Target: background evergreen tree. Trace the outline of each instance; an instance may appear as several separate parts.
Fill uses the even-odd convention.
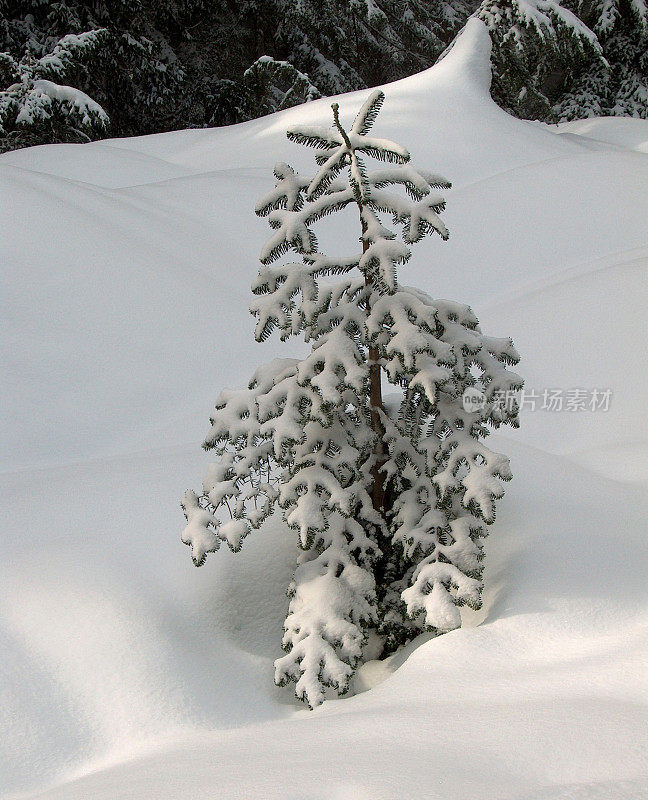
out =
[[[126,135],[155,132],[166,127],[183,78],[183,71],[167,41],[155,26],[154,7],[137,0],[103,0],[87,3],[70,0],[30,3],[0,0],[2,23],[0,30],[1,50],[18,65],[21,83],[28,83],[32,72],[40,78],[45,62],[51,67],[54,54],[66,48],[65,59],[53,80],[64,79],[66,84],[91,98],[106,113],[103,126],[85,126],[81,136],[74,135],[80,121],[72,114],[62,115],[58,112],[49,139],[42,123],[32,126],[31,137],[27,142],[19,140],[18,144],[52,141],[78,141],[103,134]],[[5,68],[1,90],[4,108],[15,94],[14,75],[7,76]],[[11,137],[4,144],[5,149],[13,144]],[[72,47],[70,41],[81,43]]]
[[[102,107],[86,94],[68,85],[67,81],[96,56],[106,37],[106,31],[100,28],[79,35],[69,34],[60,39],[48,53],[38,58],[27,51],[19,61],[7,53],[0,53],[0,83],[7,88],[0,92],[0,152],[17,147],[54,142],[87,141],[106,132],[109,124],[108,116]]]
[[[598,37],[606,64],[597,59],[568,88],[565,94],[556,105],[556,113],[562,119],[582,118],[597,115],[616,115],[646,118],[648,114],[648,6],[641,0],[577,0],[573,8]]]
[[[293,65],[286,61],[278,61],[268,56],[263,56],[258,59],[244,73],[244,78],[249,95],[248,103],[250,110],[259,114],[271,113],[321,97],[319,90],[310,81],[309,77],[296,69]]]
[[[592,70],[607,69],[597,37],[572,11],[554,0],[484,0],[475,15],[489,27],[493,44],[492,59],[493,78],[492,95],[499,105],[519,117],[554,121],[562,115],[552,108],[576,79],[583,80]]]
[[[188,523],[182,537],[198,567],[225,541],[233,551],[279,506],[287,526],[295,531],[302,551],[289,592],[290,602],[283,640],[286,655],[276,661],[276,683],[295,682],[296,695],[313,707],[324,700],[327,686],[343,694],[358,663],[365,657],[369,630],[385,655],[424,629],[441,633],[460,626],[459,605],[481,606],[484,527],[495,519],[494,502],[511,476],[508,459],[488,449],[482,441],[491,426],[518,424],[516,403],[502,401],[523,383],[506,366],[519,360],[511,340],[484,336],[469,306],[438,300],[398,282],[398,268],[410,259],[410,247],[429,233],[449,236],[439,214],[446,204],[437,190],[450,187],[445,178],[411,166],[409,153],[399,144],[370,135],[384,97],[378,90],[369,96],[348,132],[340,122],[337,104],[333,104],[334,127],[297,127],[287,133],[292,141],[315,148],[318,171],[307,178],[282,162],[275,167],[276,187],[257,204],[256,213],[267,218],[273,233],[263,249],[251,309],[257,320],[255,335],[260,342],[277,330],[283,340],[301,334],[312,349],[304,359],[275,359],[255,372],[247,389],[221,392],[204,446],[217,452],[218,461],[209,467],[200,496],[188,490],[182,503]],[[313,226],[326,215],[355,207],[362,249],[347,255],[327,254],[320,249]],[[482,401],[476,408],[464,409],[465,393],[477,394]],[[395,388],[387,402],[383,401],[383,380]],[[279,260],[292,249],[301,260],[283,263]],[[403,230],[400,238],[387,226],[386,217]],[[368,157],[387,163],[369,170]]]

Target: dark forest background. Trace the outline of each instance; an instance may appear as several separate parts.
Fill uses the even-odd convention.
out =
[[[226,125],[259,116],[318,97],[385,83],[433,66],[473,13],[488,25],[493,42],[493,97],[502,107],[520,117],[550,121],[609,114],[646,117],[648,106],[648,15],[641,0],[515,0],[445,0],[241,0],[100,0],[80,3],[75,0],[15,2],[0,0],[0,151],[47,142],[82,141],[109,136],[130,136],[188,128]]]

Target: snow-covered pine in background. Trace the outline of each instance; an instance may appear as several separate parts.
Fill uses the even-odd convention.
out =
[[[251,96],[249,102],[250,107],[255,109],[258,115],[271,113],[319,98],[321,94],[317,88],[311,82],[308,76],[296,69],[293,65],[286,61],[279,61],[269,56],[261,56],[244,72],[244,81]]]
[[[337,104],[333,104],[334,126],[295,127],[287,133],[292,141],[316,148],[317,174],[304,177],[284,162],[275,165],[276,186],[255,207],[274,231],[261,252],[262,266],[253,285],[257,341],[266,340],[276,329],[282,340],[301,334],[312,349],[304,360],[277,359],[257,370],[247,389],[221,392],[204,446],[217,452],[218,461],[209,467],[200,496],[188,490],[182,503],[188,523],[182,537],[198,567],[224,541],[233,550],[279,506],[288,526],[296,532],[302,551],[289,592],[291,599],[282,643],[287,654],[277,660],[275,678],[278,684],[295,681],[297,696],[313,707],[325,700],[327,686],[343,694],[359,661],[371,655],[365,645],[372,629],[372,656],[386,654],[424,629],[440,633],[460,626],[459,605],[480,606],[484,525],[495,520],[494,502],[511,476],[508,459],[483,444],[489,425],[517,424],[517,405],[501,401],[523,382],[506,367],[519,359],[510,339],[495,339],[482,334],[472,310],[458,303],[437,300],[398,281],[398,268],[410,259],[410,246],[434,231],[444,239],[449,235],[439,215],[446,203],[437,190],[451,185],[442,177],[411,165],[407,149],[369,133],[385,97],[380,90],[369,95],[348,132],[340,123]],[[349,207],[357,209],[361,250],[341,255],[323,253],[313,227],[325,216]],[[467,392],[484,400],[465,411],[462,399]],[[382,398],[383,379],[395,388],[385,404]],[[286,263],[279,259],[292,249],[300,259]],[[386,223],[402,227],[400,239]],[[385,162],[370,169],[368,158]]]
[[[568,91],[556,106],[555,110],[559,119],[570,119],[601,115],[613,115],[646,118],[648,114],[648,6],[644,0],[576,0],[575,10],[583,20],[597,35],[607,64],[601,63],[601,59],[594,59],[587,70],[570,86]]]
[[[604,71],[607,67],[597,36],[580,18],[557,0],[484,0],[475,15],[486,23],[493,43],[492,58],[493,80],[491,93],[498,104],[518,117],[548,121],[556,120],[556,113],[552,108],[577,79],[581,79],[592,71],[593,66]]]
[[[184,74],[165,36],[152,27],[152,17],[160,23],[175,17],[175,12],[164,3],[150,5],[140,0],[61,0],[55,3],[5,3],[0,14],[0,86],[4,129],[2,146],[6,149],[41,143],[95,139],[106,135],[106,121],[110,120],[110,133],[120,136],[156,132],[169,124],[170,116],[179,113],[184,101],[181,86]]]
[[[69,34],[59,40],[50,52],[38,59],[29,53],[18,61],[6,52],[0,54],[0,151],[22,146],[53,142],[88,141],[106,131],[110,119],[103,108],[85,93],[65,83],[70,72],[93,57],[106,41],[106,30],[98,29],[77,35]]]

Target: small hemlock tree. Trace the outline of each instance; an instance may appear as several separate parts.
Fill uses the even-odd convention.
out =
[[[256,370],[246,390],[222,391],[203,447],[216,450],[218,461],[209,467],[200,496],[189,490],[182,501],[187,523],[182,537],[198,567],[224,542],[238,552],[245,537],[279,507],[288,526],[296,531],[302,551],[289,590],[290,603],[283,639],[285,655],[276,661],[276,683],[296,682],[296,695],[314,708],[326,698],[326,686],[344,694],[354,671],[368,652],[369,633],[385,655],[426,629],[441,634],[462,624],[458,606],[481,607],[484,527],[495,519],[495,504],[511,476],[508,458],[487,448],[482,441],[491,426],[518,425],[517,404],[500,401],[523,383],[507,366],[519,360],[511,340],[485,336],[469,306],[432,297],[398,282],[396,269],[410,258],[410,246],[432,231],[447,239],[448,233],[439,216],[445,202],[436,190],[451,186],[443,177],[412,167],[407,149],[369,134],[385,96],[374,90],[347,132],[340,122],[337,104],[333,104],[334,127],[296,127],[287,133],[292,141],[316,148],[317,173],[307,178],[283,162],[275,166],[276,187],[257,203],[256,214],[267,217],[273,233],[261,252],[262,266],[252,288],[257,341],[277,330],[282,340],[301,334],[313,346],[304,360],[278,358]],[[326,215],[356,206],[362,250],[341,258],[320,251],[313,226]],[[403,229],[401,240],[385,224],[387,214]],[[282,264],[281,257],[292,249],[301,260]],[[370,171],[367,156],[388,163]],[[397,390],[383,400],[383,381]],[[465,404],[465,396],[477,397],[481,402]]]

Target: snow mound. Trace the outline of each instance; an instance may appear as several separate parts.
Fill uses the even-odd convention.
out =
[[[143,153],[136,152],[115,154],[114,147],[103,141],[82,146],[71,144],[61,144],[26,148],[3,154],[2,159],[3,166],[13,165],[18,168],[32,172],[46,174],[110,189],[118,188],[123,186],[153,183],[191,175],[192,171]]]
[[[576,135],[580,137],[589,139],[648,154],[648,132],[645,120],[630,118],[608,117],[576,120],[559,124],[554,127],[560,135]]]
[[[648,252],[648,122],[635,120],[592,120],[551,128],[511,118],[489,99],[488,37],[481,23],[472,21],[452,50],[431,70],[385,87],[386,100],[377,131],[408,146],[417,164],[448,175],[448,243],[427,241],[401,275],[404,282],[472,305],[487,331],[511,333],[523,357],[520,369],[530,389],[612,389],[608,411],[524,411],[522,428],[493,445],[511,454],[514,477],[488,542],[485,609],[465,617],[466,627],[434,640],[424,637],[385,665],[368,665],[359,694],[307,713],[271,683],[295,552],[295,539],[273,523],[249,538],[238,556],[222,550],[197,572],[179,538],[183,492],[202,476],[207,460],[199,448],[215,398],[223,386],[240,387],[261,361],[299,354],[277,343],[254,344],[249,289],[267,228],[253,216],[254,203],[271,185],[276,160],[311,166],[284,135],[290,124],[320,124],[330,117],[329,99],[238,126],[97,143],[34,148],[0,156],[2,283],[3,496],[6,512],[0,546],[0,768],[6,797],[171,799],[200,797],[308,800],[427,798],[462,800],[637,800],[648,797],[646,743],[648,628],[645,463],[645,317]],[[362,91],[338,99],[345,121],[368,94]],[[322,236],[354,237],[351,225]]]

